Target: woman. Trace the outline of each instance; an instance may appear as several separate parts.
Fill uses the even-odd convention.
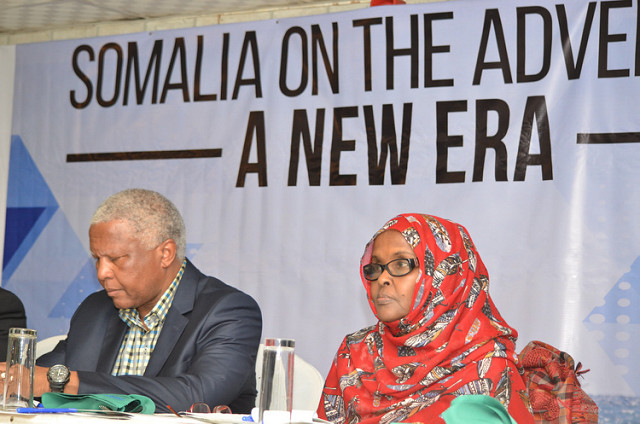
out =
[[[366,246],[361,262],[361,275],[371,307],[379,323],[345,337],[337,353],[326,381],[318,411],[319,417],[337,423],[445,422],[439,417],[455,397],[468,394],[483,394],[498,398],[518,424],[533,422],[515,351],[516,332],[501,317],[488,294],[488,274],[465,228],[448,220],[421,214],[402,214],[388,221]]]

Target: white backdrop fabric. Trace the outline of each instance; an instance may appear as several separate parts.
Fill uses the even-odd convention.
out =
[[[590,370],[583,383],[589,393],[640,396],[640,304],[640,192],[639,58],[637,2],[473,1],[460,0],[437,3],[372,8],[335,14],[24,45],[16,46],[11,152],[7,204],[13,238],[5,243],[3,286],[19,294],[27,306],[29,323],[42,337],[65,332],[77,303],[98,287],[88,247],[88,222],[95,208],[109,195],[131,186],[157,190],[175,202],[184,215],[188,233],[188,255],[201,270],[251,294],[261,305],[264,320],[263,337],[294,337],[298,353],[325,374],[343,336],[375,322],[359,279],[358,262],[367,241],[386,220],[402,212],[420,212],[446,217],[467,227],[489,271],[492,297],[505,319],[519,331],[518,351],[530,340],[542,340],[566,351]]]
[[[5,216],[6,208],[7,186],[9,162],[12,109],[13,92],[15,61],[15,46],[0,46],[0,94],[0,134],[0,235],[4,240]],[[0,258],[3,251],[4,244],[0,244]]]

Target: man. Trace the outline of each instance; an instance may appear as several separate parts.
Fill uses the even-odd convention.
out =
[[[71,321],[67,339],[37,361],[34,396],[63,387],[64,393],[117,393],[146,395],[154,401],[158,411],[168,411],[167,405],[176,410],[186,410],[195,402],[206,402],[211,406],[228,405],[234,413],[248,413],[255,404],[255,364],[262,328],[261,312],[256,302],[246,294],[198,271],[185,256],[186,245],[184,224],[179,212],[171,202],[158,193],[141,189],[129,189],[111,196],[97,209],[90,223],[89,235],[91,252],[96,262],[97,277],[104,290],[90,295],[78,308]],[[56,366],[60,363],[71,369],[66,383],[65,368]]]
[[[7,290],[0,288],[0,361],[5,361],[7,352],[8,333],[9,329],[13,327],[22,328],[26,327],[26,319],[24,307],[20,299],[13,293]],[[5,369],[0,367],[3,371]]]

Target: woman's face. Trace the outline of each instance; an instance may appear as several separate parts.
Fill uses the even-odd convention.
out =
[[[399,277],[391,276],[385,268],[378,279],[370,282],[370,293],[379,319],[384,322],[390,322],[398,320],[408,314],[411,310],[413,294],[419,270],[416,266],[409,274]],[[371,263],[385,265],[395,259],[416,259],[414,252],[398,230],[386,230],[375,239],[372,251]]]

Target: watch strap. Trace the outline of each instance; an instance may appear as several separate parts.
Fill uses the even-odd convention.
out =
[[[55,365],[51,367],[47,373],[47,379],[49,383],[49,387],[51,392],[58,393],[63,393],[65,385],[69,382],[70,378],[70,372],[69,368],[64,365]],[[53,381],[49,374],[50,370],[55,367],[59,367],[66,368],[67,373],[66,378],[62,381]]]
[[[64,391],[64,387],[66,384],[66,382],[54,383],[56,382],[49,382],[50,391],[56,393],[63,393]]]

